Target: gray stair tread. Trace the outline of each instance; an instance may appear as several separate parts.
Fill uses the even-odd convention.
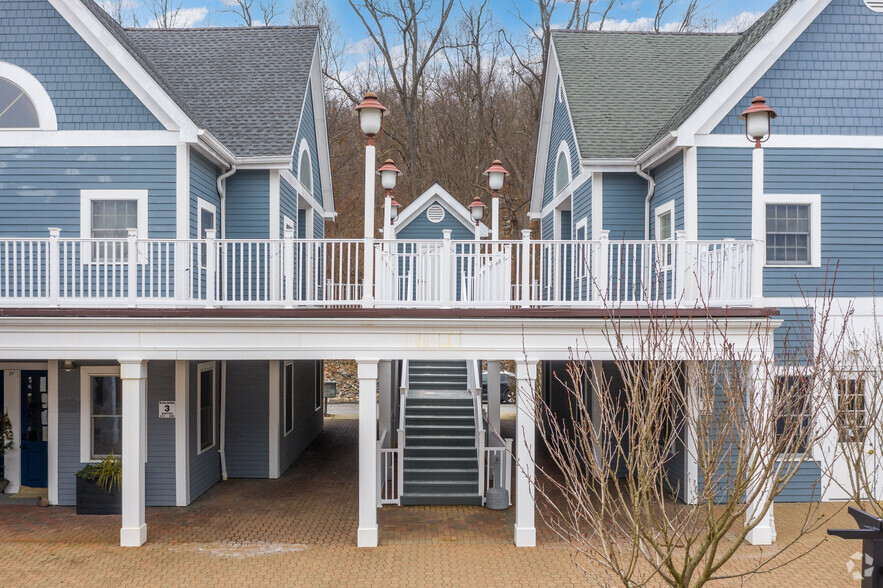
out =
[[[470,399],[471,401],[472,395],[466,390],[461,391],[447,390],[420,389],[418,390],[409,390],[407,393],[407,401],[426,399]]]

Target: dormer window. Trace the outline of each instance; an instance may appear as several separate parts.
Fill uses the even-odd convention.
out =
[[[0,129],[22,129],[39,128],[39,119],[35,105],[29,96],[19,87],[8,80],[0,79]]]

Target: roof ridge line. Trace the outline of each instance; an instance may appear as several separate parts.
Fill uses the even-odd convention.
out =
[[[549,32],[556,33],[575,33],[598,34],[620,34],[641,35],[664,36],[739,36],[744,34],[740,32],[702,31],[663,31],[641,30],[620,30],[568,29],[553,29]]]
[[[257,27],[235,26],[228,27],[220,26],[198,27],[126,27],[122,28],[127,32],[187,32],[212,31],[226,30],[241,31],[252,30],[256,31],[267,30],[299,30],[314,29],[318,30],[318,25],[270,25]]]

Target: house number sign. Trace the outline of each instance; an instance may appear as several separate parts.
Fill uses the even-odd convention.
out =
[[[175,401],[159,401],[159,418],[175,418]]]

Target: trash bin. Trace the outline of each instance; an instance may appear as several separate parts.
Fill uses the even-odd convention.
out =
[[[493,487],[488,489],[486,495],[486,507],[493,510],[504,510],[508,508],[509,504],[509,494],[506,489],[499,487]]]

